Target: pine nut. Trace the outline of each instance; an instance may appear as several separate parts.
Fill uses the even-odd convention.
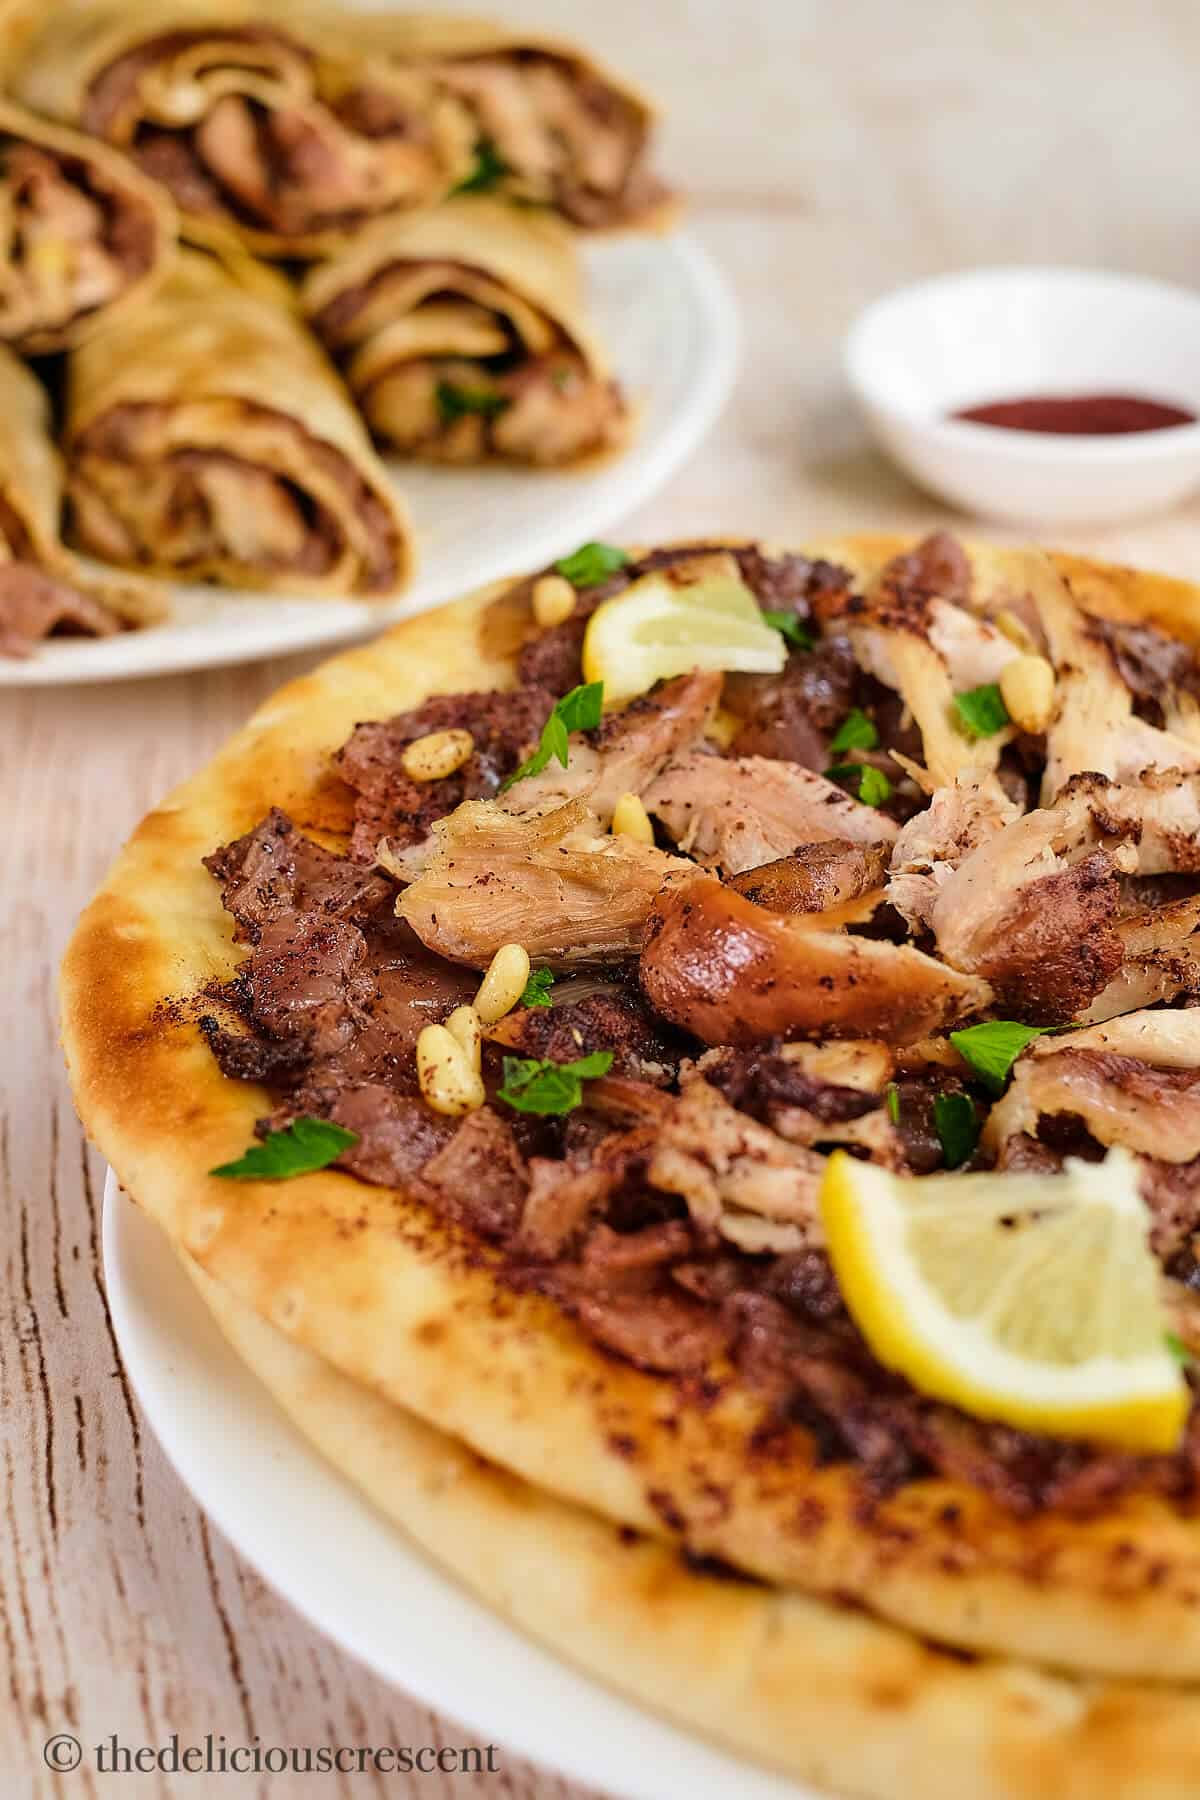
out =
[[[460,1044],[444,1025],[432,1024],[422,1028],[416,1043],[416,1058],[418,1081],[423,1098],[432,1109],[447,1116],[460,1116],[484,1104],[485,1092],[481,1077],[471,1066]]]
[[[559,625],[571,616],[575,609],[577,596],[574,586],[564,576],[554,574],[542,576],[535,584],[532,593],[532,608],[537,624],[544,629]]]
[[[463,1004],[454,1009],[445,1021],[446,1028],[465,1054],[473,1070],[479,1072],[481,1065],[481,1020],[474,1006],[470,1004]]]
[[[405,773],[412,779],[419,781],[431,781],[444,778],[455,772],[465,764],[475,749],[472,734],[464,729],[450,729],[424,735],[416,739],[406,747],[402,757],[402,765]]]
[[[634,793],[628,792],[620,796],[614,809],[612,821],[612,834],[627,836],[636,841],[652,845],[654,841],[653,827],[642,800]]]
[[[997,630],[1018,648],[1022,653],[1037,654],[1037,645],[1030,632],[1020,618],[1009,609],[1003,609],[997,613],[992,621]]]
[[[1055,675],[1051,664],[1043,657],[1036,655],[1023,655],[1015,658],[1004,666],[1000,673],[999,684],[1003,700],[1011,718],[1022,731],[1038,733],[1045,730],[1053,714],[1055,702]]]
[[[741,729],[743,721],[735,715],[723,708],[718,707],[704,731],[704,736],[710,741],[715,743],[722,749],[728,749]]]
[[[530,975],[530,959],[524,947],[514,942],[500,947],[494,955],[477,992],[474,1004],[475,1010],[484,1024],[493,1024],[515,1007],[521,998]]]

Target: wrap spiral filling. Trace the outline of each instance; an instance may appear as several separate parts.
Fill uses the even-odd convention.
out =
[[[67,484],[76,536],[92,552],[125,565],[150,565],[201,578],[219,571],[223,579],[253,583],[267,574],[330,579],[350,571],[347,586],[360,593],[385,592],[395,585],[399,557],[389,514],[354,467],[332,447],[313,438],[295,419],[243,401],[200,403],[173,411],[163,404],[135,403],[116,405],[93,422],[77,441]],[[230,441],[269,441],[270,460],[257,465],[245,455],[219,448],[220,420],[232,411],[238,427]]]
[[[441,461],[467,463],[493,455],[541,464],[565,463],[614,441],[622,425],[625,411],[618,385],[590,367],[586,357],[553,319],[483,271],[457,262],[392,262],[369,279],[343,291],[314,316],[314,326],[333,351],[342,355],[347,380],[375,437],[402,451]]]
[[[456,108],[417,73],[384,67],[364,78],[360,69],[319,54],[280,30],[251,25],[165,33],[145,41],[108,64],[90,83],[80,120],[86,130],[128,148],[143,170],[166,186],[186,214],[298,239],[387,211],[431,203],[440,197],[469,164],[470,135]]]
[[[157,236],[154,218],[138,200],[104,185],[87,163],[3,132],[0,136],[0,337],[10,341],[37,340],[40,334],[53,333],[113,302],[154,264]]]
[[[479,143],[486,147],[487,162],[512,196],[555,207],[580,226],[597,227],[637,218],[663,198],[666,190],[641,164],[649,131],[644,111],[629,97],[583,65],[534,51],[516,49],[504,52],[452,57],[433,65],[442,84],[468,111]]]

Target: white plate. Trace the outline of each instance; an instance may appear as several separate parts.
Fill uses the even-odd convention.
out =
[[[597,329],[636,412],[637,432],[626,452],[575,474],[497,466],[474,470],[395,463],[395,480],[409,507],[419,541],[416,579],[401,599],[378,607],[347,601],[292,600],[197,586],[174,588],[171,618],[159,626],[106,639],[52,638],[28,660],[0,658],[0,687],[112,680],[241,662],[342,642],[453,598],[497,577],[536,567],[597,536],[664,484],[712,426],[728,394],[737,362],[737,315],[724,282],[705,253],[684,238],[630,237],[601,240],[583,247],[590,307]]]
[[[122,1194],[110,1172],[105,1187],[103,1246],[108,1297],[123,1360],[150,1425],[181,1479],[231,1543],[309,1621],[380,1675],[461,1724],[474,1742],[495,1744],[629,1800],[820,1800],[813,1790],[739,1761],[661,1722],[555,1659],[471,1598],[422,1554],[307,1444],[223,1339],[157,1227]]]

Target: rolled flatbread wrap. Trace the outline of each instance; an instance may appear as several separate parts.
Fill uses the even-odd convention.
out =
[[[336,258],[312,268],[301,297],[315,329],[343,365],[347,380],[375,437],[397,451],[447,462],[470,463],[494,455],[546,465],[563,463],[615,443],[627,422],[622,397],[583,316],[577,255],[571,232],[559,219],[487,197],[461,196],[432,213],[373,225]]]
[[[125,149],[144,170],[171,190],[182,215],[187,236],[212,245],[233,236],[260,253],[309,253],[349,235],[368,217],[435,203],[470,169],[470,123],[428,72],[382,61],[373,65],[348,48],[340,8],[325,12],[273,0],[177,0],[166,10],[155,0],[62,0],[17,48],[8,85],[27,105]]]
[[[68,367],[66,442],[70,515],[76,541],[108,561],[191,579],[296,594],[386,597],[402,586],[410,569],[411,545],[406,517],[337,373],[286,299],[285,283],[241,283],[224,263],[199,251],[186,251],[153,301],[121,318],[74,353]]]
[[[663,225],[675,211],[674,197],[648,167],[655,116],[652,105],[622,77],[605,68],[576,45],[539,33],[454,14],[378,12],[353,15],[358,40],[374,61],[381,53],[406,72],[435,75],[441,91],[452,96],[470,122],[477,157],[467,183],[475,192],[488,189],[553,208],[581,227],[598,228]]]
[[[176,231],[175,211],[166,193],[117,152],[78,133],[46,123],[9,102],[0,99],[0,339],[27,355],[51,353],[75,344],[120,307],[136,303],[160,281],[174,252]]]
[[[36,377],[9,351],[0,346],[0,655],[25,656],[51,634],[104,636],[152,622],[165,613],[164,597],[152,584],[107,582],[84,569],[61,543],[59,529],[63,484],[62,466],[51,436],[48,398]]]

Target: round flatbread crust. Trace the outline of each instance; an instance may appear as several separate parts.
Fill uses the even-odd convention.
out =
[[[731,1385],[704,1408],[681,1404],[678,1388],[607,1356],[551,1302],[507,1288],[491,1260],[405,1195],[328,1170],[282,1184],[225,1183],[206,1172],[239,1154],[271,1102],[264,1089],[223,1078],[184,999],[231,975],[242,955],[201,856],[253,826],[274,803],[323,843],[341,845],[350,819],[350,796],[328,762],[358,720],[391,716],[434,693],[511,684],[514,665],[487,610],[495,587],[397,627],[373,644],[332,660],[271,698],[216,759],[143,821],[80,922],[62,968],[63,1037],[82,1119],[121,1180],[182,1248],[245,1305],[365,1387],[409,1410],[537,1486],[641,1531],[679,1540],[766,1579],[861,1598],[907,1628],[954,1645],[1127,1678],[1200,1681],[1200,1524],[1162,1500],[1136,1495],[1096,1518],[1014,1517],[978,1490],[936,1479],[912,1484],[885,1502],[868,1506],[858,1474],[845,1464],[814,1468],[812,1443],[800,1429],[765,1453],[755,1447],[759,1408],[751,1394]],[[1091,610],[1157,620],[1183,636],[1197,636],[1200,599],[1189,585],[1064,556],[1053,560]],[[1020,593],[1043,553],[989,549],[971,551],[980,595]],[[865,579],[907,544],[880,536],[809,546]]]
[[[412,1540],[507,1620],[598,1679],[729,1749],[860,1800],[1008,1800],[1050,1795],[1068,1800],[1192,1800],[1200,1783],[1200,1691],[1070,1677],[1001,1658],[966,1658],[943,1651],[859,1610],[690,1568],[671,1548],[541,1492],[342,1375],[259,1318],[184,1256],[183,1262],[229,1343],[275,1398],[305,1438]]]

